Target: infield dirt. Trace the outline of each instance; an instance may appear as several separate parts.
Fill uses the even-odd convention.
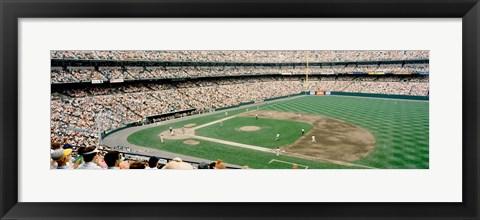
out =
[[[308,123],[314,126],[309,132],[304,134],[302,137],[292,144],[281,147],[282,150],[293,153],[307,156],[310,160],[311,157],[334,160],[341,161],[353,161],[361,159],[367,156],[374,150],[376,143],[374,136],[367,130],[349,123],[336,119],[319,115],[302,114],[300,117],[298,113],[289,112],[271,111],[259,110],[240,114],[239,116],[248,117],[255,117],[255,113],[261,118],[267,118],[271,119],[296,121]],[[316,136],[316,143],[312,143],[312,136]],[[292,131],[301,134],[301,130],[296,131]]]

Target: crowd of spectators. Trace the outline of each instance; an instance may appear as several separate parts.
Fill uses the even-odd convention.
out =
[[[313,91],[335,91],[426,96],[429,92],[428,75],[405,76],[399,75],[324,75],[310,77],[307,83],[304,77],[296,76],[266,77],[240,77],[219,79],[214,81],[205,79],[165,83],[157,81],[148,83],[128,84],[98,85],[93,84],[82,89],[78,88],[69,90],[64,88],[58,91],[52,91],[51,100],[51,139],[56,140],[58,136],[63,138],[63,144],[81,147],[87,151],[77,152],[81,155],[92,150],[87,146],[98,146],[99,135],[103,132],[112,130],[130,123],[141,122],[148,116],[161,114],[189,109],[195,109],[199,112],[207,112],[213,109],[237,105],[241,103],[262,101],[267,98],[286,96],[299,93],[306,90]],[[148,163],[142,164],[138,162],[125,164],[123,167],[148,167]],[[58,157],[63,154],[57,152],[59,169],[65,169],[64,157]],[[79,168],[91,169],[95,163],[89,163]],[[56,161],[52,155],[52,160]]]
[[[97,96],[77,98],[51,100],[51,133],[53,136],[60,135],[67,137],[74,138],[83,137],[78,140],[92,140],[88,143],[97,141],[99,133],[117,128],[136,121],[140,121],[142,118],[130,110],[123,104],[116,101],[112,95],[106,95],[104,96]]]
[[[133,80],[134,78],[130,73],[126,71],[122,68],[118,67],[113,68],[111,67],[100,67],[99,70],[100,73],[105,76],[105,78],[110,80],[112,79],[116,79]]]
[[[226,79],[213,84],[205,80],[194,83],[190,82],[181,82],[175,85],[169,84],[159,84],[151,83],[134,86],[130,85],[120,86],[114,89],[105,88],[97,89],[87,88],[83,89],[73,89],[63,95],[70,96],[59,99],[58,95],[52,96],[51,105],[51,115],[52,129],[57,130],[61,128],[73,127],[93,131],[108,131],[122,126],[129,123],[141,121],[149,116],[190,109],[196,109],[196,112],[237,105],[245,102],[258,101],[268,98],[296,94],[302,91],[302,83],[298,80],[288,80],[284,78],[278,78],[268,77],[257,82],[251,79]],[[98,90],[103,92],[91,93]]]
[[[324,78],[326,77],[320,77],[320,79],[313,77],[309,84],[309,90],[320,91],[334,91],[347,92],[364,93],[387,94],[401,95],[424,96],[429,95],[429,89],[428,76],[417,76],[413,77],[399,76],[385,76],[371,75],[369,76],[347,76],[341,77],[335,76]]]
[[[214,161],[210,163],[201,162],[199,163],[187,162],[178,157],[170,159],[164,159],[154,156],[140,155],[136,154],[132,155],[127,152],[120,152],[115,147],[111,147],[89,143],[78,143],[61,136],[52,136],[51,141],[50,153],[51,157],[50,162],[50,169],[67,169],[71,170],[75,169],[104,170],[112,169],[116,170],[125,169],[144,169],[148,170],[169,169],[180,169],[184,170],[203,169],[227,169],[226,164],[221,160]],[[243,166],[242,169],[248,169],[248,166]]]
[[[103,152],[98,140],[101,133],[118,128],[130,123],[141,122],[149,116],[193,109],[197,113],[208,112],[214,109],[238,105],[242,103],[263,101],[268,98],[286,96],[306,91],[334,91],[429,96],[428,76],[409,75],[413,73],[429,72],[429,64],[333,64],[328,65],[292,66],[245,65],[227,66],[195,66],[109,67],[51,67],[51,83],[60,83],[97,82],[86,86],[60,87],[51,93],[51,114],[52,168],[65,169],[160,169],[226,168],[220,160],[210,164],[193,165],[176,158],[167,163],[160,163],[153,157],[149,159],[132,157],[127,159],[111,149]],[[429,51],[51,51],[51,59],[173,61],[257,63],[315,62],[405,60],[428,59]],[[114,81],[150,79],[171,79],[174,78],[187,78],[186,80],[167,82],[159,81],[124,83],[102,83],[98,81]],[[172,118],[184,113],[168,115],[160,119]],[[220,77],[215,79],[207,78],[187,79],[199,77]],[[311,75],[308,81],[304,80],[307,72]],[[371,75],[355,75],[359,73],[367,73]]]
[[[52,67],[51,70],[51,82],[54,83],[60,83],[58,82],[66,83],[81,82],[81,79],[75,77],[73,70],[67,73],[68,70],[65,70],[60,67]],[[89,80],[91,80],[91,77],[88,77]]]
[[[250,102],[259,102],[269,98],[285,96],[296,94],[306,90],[311,90],[390,94],[427,96],[429,91],[428,76],[381,76],[377,75],[357,76],[327,76],[312,76],[307,83],[303,77],[290,76],[276,77],[247,77],[219,79],[215,81],[207,80],[193,80],[167,84],[158,82],[142,83],[131,85],[121,85],[115,84],[111,89],[105,85],[101,87],[92,85],[83,89],[76,89],[56,91],[52,93],[51,109],[52,135],[68,128],[76,128],[99,132],[112,130],[130,123],[141,121],[150,116],[193,109],[199,112],[208,112],[217,108],[228,107]]]
[[[51,79],[52,83],[60,83],[89,82],[94,79],[99,80],[116,80],[120,79],[125,80],[166,79],[194,77],[242,76],[251,75],[267,75],[276,74],[299,75],[304,75],[308,72],[310,74],[321,74],[325,75],[332,74],[350,74],[358,72],[362,72],[367,73],[371,72],[393,74],[408,74],[422,72],[429,72],[429,64],[405,64],[403,67],[401,64],[377,65],[354,65],[348,64],[346,65],[320,66],[309,66],[308,71],[306,66],[285,66],[281,67],[275,66],[211,66],[163,67],[159,66],[155,67],[128,67],[124,69],[121,68],[101,67],[98,71],[93,68],[83,67],[68,68],[64,69],[56,67],[51,68]]]
[[[51,59],[58,59],[93,60],[113,60],[158,61],[183,61],[206,62],[240,62],[251,63],[253,62],[260,63],[300,62],[328,62],[351,61],[371,61],[394,60],[404,60],[429,59],[429,51],[415,50],[365,51],[354,51],[350,50],[336,51],[328,50],[330,51],[51,51]]]
[[[130,75],[135,79],[151,79],[155,78],[150,71],[148,71],[143,67],[128,67],[127,66],[126,71]]]

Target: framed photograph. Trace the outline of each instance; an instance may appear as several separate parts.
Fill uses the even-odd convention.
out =
[[[143,51],[129,50],[91,51],[51,50],[51,169],[145,169],[149,170],[168,169],[406,169],[429,169],[429,50],[311,50],[307,51],[285,50],[199,50]]]
[[[2,1],[1,67],[1,219],[8,219],[89,219],[112,218],[137,219],[225,218],[252,219],[359,219],[371,218],[394,219],[478,219],[479,196],[478,171],[478,115],[479,5],[477,0],[459,1],[269,1],[247,2],[225,1],[83,1]]]

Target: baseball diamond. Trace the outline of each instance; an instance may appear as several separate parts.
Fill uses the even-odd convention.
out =
[[[50,54],[51,67],[50,132],[50,169],[310,169],[429,169],[429,98],[430,50],[202,50],[154,50],[100,50],[96,51],[52,50]]]
[[[279,146],[284,151],[280,157],[287,161],[307,165],[312,168],[428,168],[428,102],[421,101],[337,96],[302,96],[298,98],[262,105],[259,110],[246,112],[243,110],[231,111],[228,119],[224,120],[224,127],[217,126],[216,121],[225,118],[225,114],[219,113],[199,118],[144,129],[135,132],[128,136],[128,142],[135,145],[162,150],[185,155],[213,160],[221,158],[228,163],[242,165],[247,164],[253,168],[281,168],[267,161],[277,158],[268,149]],[[158,134],[167,131],[169,126],[180,127],[185,124],[194,124],[200,125],[210,124],[197,129],[189,128],[188,134],[183,137],[179,135],[165,144],[159,144]],[[202,141],[193,148],[172,140],[179,139],[190,139],[203,137],[211,138],[209,142]],[[232,146],[231,142],[251,145],[264,148],[265,150]],[[261,128],[257,131],[243,132],[239,129],[246,126],[255,126]],[[310,143],[310,137],[313,133],[317,136],[317,143]],[[281,135],[281,142],[273,141],[278,130]],[[305,128],[306,134],[302,138],[301,133],[301,127]],[[255,120],[255,114],[259,115],[259,120]],[[298,113],[302,113],[302,118],[298,117]]]

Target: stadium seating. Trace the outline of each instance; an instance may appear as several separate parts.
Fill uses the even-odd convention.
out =
[[[421,75],[429,72],[429,63],[382,63],[379,61],[422,60],[428,59],[429,51],[246,51],[51,51],[51,58],[59,60],[65,59],[82,60],[153,61],[188,62],[255,63],[259,65],[230,65],[194,66],[190,65],[164,66],[73,66],[51,67],[51,76],[52,89],[51,98],[51,138],[63,137],[71,145],[80,147],[99,146],[98,139],[100,134],[134,123],[141,123],[149,116],[182,111],[189,109],[193,110],[180,116],[202,113],[250,102],[261,102],[267,99],[298,94],[304,91],[329,91],[419,96],[429,96],[429,82],[428,75]],[[295,65],[263,65],[263,63],[307,62],[344,62],[309,66]],[[378,61],[378,63],[344,63],[347,61]],[[169,115],[157,120],[167,120],[180,115]],[[133,155],[130,160],[142,161],[141,156],[136,159]],[[306,73],[310,74],[307,82]]]

